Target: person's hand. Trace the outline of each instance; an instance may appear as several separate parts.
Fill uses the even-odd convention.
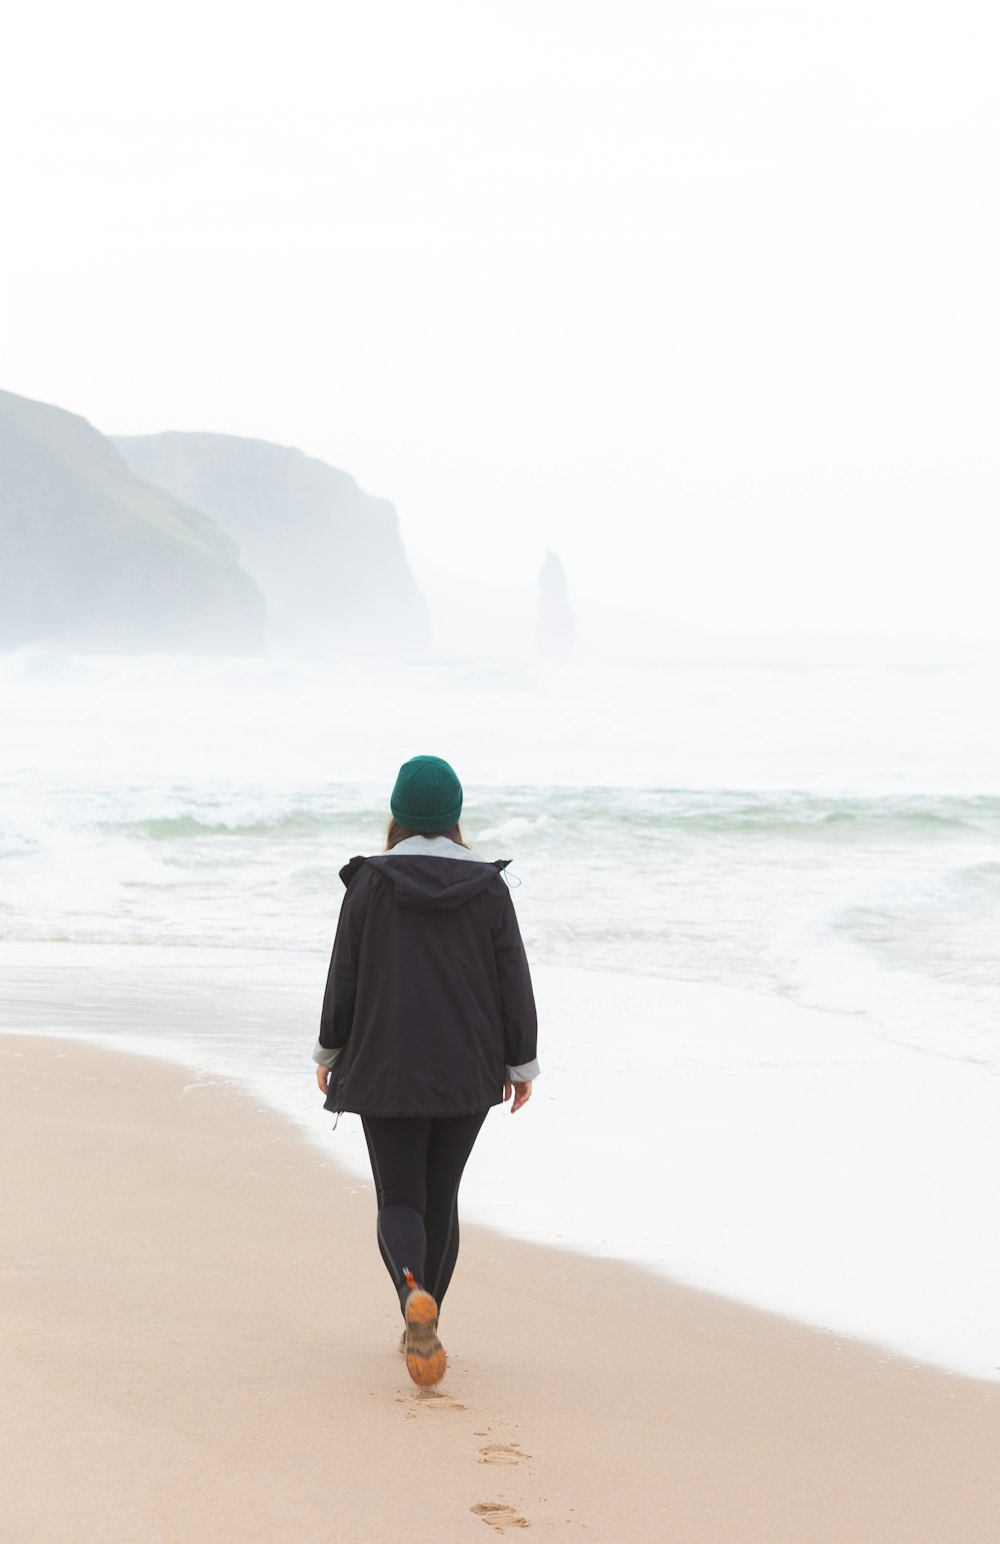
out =
[[[505,1081],[504,1102],[510,1099],[513,1089],[514,1097],[511,1107],[511,1114],[515,1113],[530,1099],[532,1091],[532,1082],[515,1082]]]
[[[326,1095],[329,1087],[330,1069],[324,1065],[317,1064],[316,1071],[318,1085],[321,1092]]]

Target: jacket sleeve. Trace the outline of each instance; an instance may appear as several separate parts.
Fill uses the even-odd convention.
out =
[[[529,969],[512,899],[505,885],[500,929],[492,935],[501,1000],[508,1079],[519,1082],[532,1081],[540,1072],[537,1057],[537,1015]]]
[[[361,892],[365,887],[355,880],[347,889],[342,903],[337,925],[322,1008],[319,1037],[312,1058],[319,1064],[333,1068],[339,1059],[351,1032],[357,987],[358,964],[365,909]]]

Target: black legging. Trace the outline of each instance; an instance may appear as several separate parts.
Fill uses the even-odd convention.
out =
[[[380,1251],[403,1305],[407,1290],[404,1273],[408,1268],[418,1284],[433,1294],[439,1308],[452,1276],[459,1249],[457,1197],[463,1171],[488,1110],[468,1116],[430,1118],[362,1116],[378,1201],[377,1235]]]

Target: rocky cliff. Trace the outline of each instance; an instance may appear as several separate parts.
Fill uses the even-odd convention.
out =
[[[254,652],[263,647],[265,612],[263,594],[240,565],[237,545],[211,518],[140,478],[128,465],[114,444],[80,417],[56,407],[0,391],[0,648],[42,641],[76,649],[113,652],[155,649],[218,653]]]
[[[267,597],[269,646],[287,651],[322,652],[333,649],[392,652],[420,645],[427,633],[427,609],[408,566],[393,505],[366,494],[348,474],[292,448],[258,440],[219,434],[169,432],[154,435],[119,437],[115,442],[135,472],[209,515],[238,543],[243,564]]]

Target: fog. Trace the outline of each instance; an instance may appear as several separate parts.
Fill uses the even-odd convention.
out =
[[[6,240],[0,253],[0,385],[82,413],[107,435],[201,429],[293,445],[353,475],[367,494],[392,501],[416,581],[430,605],[437,649],[521,650],[533,633],[539,568],[549,548],[563,560],[579,649],[674,656],[953,658],[1000,650],[995,601],[1000,256],[992,158],[1000,131],[995,81],[1000,21],[988,4],[703,4],[698,6],[541,4],[250,8],[181,0],[155,29],[147,13],[104,0],[82,9],[46,0],[7,19],[0,88]]]
[[[84,1038],[181,1062],[203,1080],[272,1104],[309,1141],[319,1132],[313,1045],[348,859],[382,850],[396,770],[414,754],[443,755],[463,781],[462,830],[475,855],[503,860],[538,993],[542,1074],[528,1120],[488,1122],[464,1216],[578,1252],[614,1256],[823,1329],[877,1343],[964,1374],[994,1379],[1000,1262],[995,1223],[1000,1042],[1000,607],[996,606],[1000,320],[996,172],[1000,14],[984,0],[697,0],[341,4],[34,0],[5,15],[0,73],[0,1028]],[[331,1168],[367,1174],[365,1139],[351,1117],[320,1134]],[[54,1120],[40,1117],[23,1140],[43,1151]],[[80,1077],[69,1119],[94,1120]]]

